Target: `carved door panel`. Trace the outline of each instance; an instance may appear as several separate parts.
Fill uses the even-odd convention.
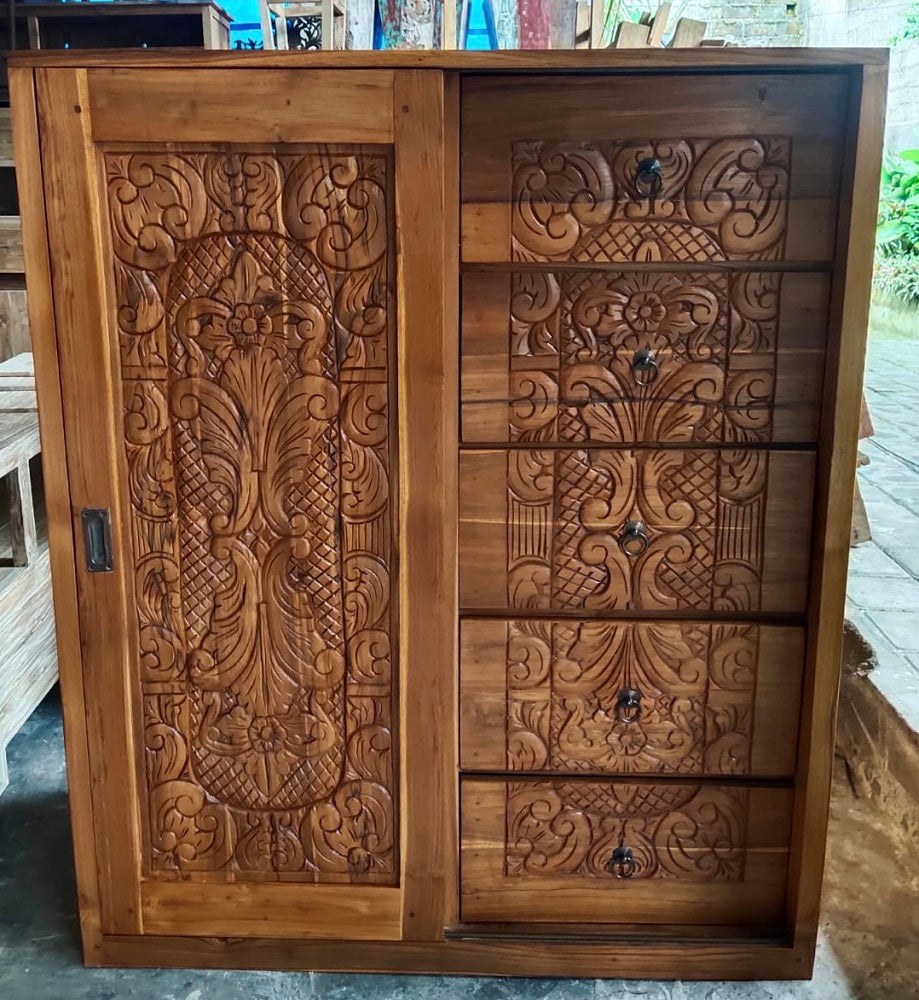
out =
[[[85,439],[72,441],[75,517],[85,508],[106,508],[110,521],[112,570],[78,574],[84,619],[84,684],[102,693],[89,758],[99,777],[96,843],[104,929],[110,932],[397,938],[402,934],[398,657],[396,343],[396,162],[392,73],[196,73],[193,115],[183,120],[184,86],[167,71],[134,77],[102,72],[70,74],[80,104],[59,100],[55,75],[40,96],[59,116],[57,161],[73,153],[73,172],[48,180],[48,203],[65,206],[51,233],[63,245],[65,222],[81,210],[94,231],[80,263],[65,258],[57,290],[71,283],[80,320],[66,336],[108,339],[103,366],[63,376],[77,427],[91,429],[103,464],[91,469]],[[265,82],[279,107],[276,117],[264,117]],[[160,109],[132,122],[126,109],[151,105]]]

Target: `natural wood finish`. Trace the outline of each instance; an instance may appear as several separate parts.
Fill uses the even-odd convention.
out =
[[[804,641],[804,630],[751,625],[666,622],[646,623],[465,619],[460,628],[460,764],[465,771],[494,771],[712,775],[790,776],[794,772]],[[637,694],[637,709],[622,695],[629,690]]]
[[[268,926],[277,937],[304,940],[313,938],[328,939],[347,937],[356,941],[395,941],[401,938],[402,893],[396,888],[350,886],[345,889],[332,885],[304,886],[292,884],[260,884],[230,883],[219,885],[197,883],[191,886],[178,882],[147,883],[142,888],[145,934],[196,935],[204,924],[217,937],[244,938],[259,934]],[[310,911],[322,918],[309,920]]]
[[[20,273],[24,270],[22,243],[21,223],[19,216],[0,216],[0,273]]]
[[[633,785],[568,779],[508,780],[464,778],[461,785],[462,875],[461,913],[464,920],[597,921],[614,924],[626,914],[631,922],[775,923],[781,915],[784,899],[792,794],[789,789],[749,788],[656,782]],[[617,847],[625,845],[634,851],[635,869],[632,877],[619,877],[605,869]],[[551,892],[551,909],[539,901]]]
[[[89,754],[89,719],[82,659],[74,540],[64,424],[64,409],[57,341],[39,137],[37,101],[32,70],[9,69],[10,97],[16,108],[13,133],[17,162],[17,181],[20,205],[24,210],[23,245],[30,286],[28,305],[34,363],[42,401],[39,420],[43,450],[43,480],[47,515],[55,632],[62,698],[70,805],[70,818],[79,901],[79,916],[85,957],[90,960],[101,942],[101,915],[92,769]]]
[[[109,67],[142,68],[249,68],[426,69],[477,72],[505,71],[511,73],[523,70],[535,73],[550,69],[575,71],[594,70],[640,70],[652,71],[747,68],[751,69],[832,68],[875,66],[887,71],[888,48],[734,47],[722,51],[651,49],[621,51],[615,49],[526,51],[368,51],[322,52],[222,51],[118,50],[10,51],[10,66]]]
[[[66,441],[65,451],[52,450],[49,461],[59,461],[66,455],[71,505],[70,516],[74,534],[81,539],[80,511],[85,508],[110,508],[114,551],[128,551],[118,498],[126,495],[117,450],[120,393],[113,378],[115,338],[107,323],[109,298],[107,256],[102,243],[97,169],[85,71],[37,71],[38,107],[42,122],[42,171],[45,201],[57,208],[47,216],[49,255],[61,265],[54,281],[54,324],[57,334]],[[89,573],[78,557],[75,569],[80,593],[80,638],[94,800],[95,846],[100,883],[101,927],[106,932],[138,933],[142,929],[138,888],[139,843],[136,774],[134,765],[135,705],[126,666],[135,659],[127,626],[128,582],[123,573]],[[36,369],[41,379],[40,351],[36,350]]]
[[[660,3],[654,16],[651,22],[651,28],[648,39],[648,45],[653,47],[661,45],[664,32],[667,26],[672,6],[670,2]]]
[[[0,359],[6,359],[31,350],[31,343],[29,326],[28,307],[25,290],[17,289],[0,289]]]
[[[701,50],[585,53],[169,54],[13,56],[15,139],[32,177],[20,183],[42,410],[81,913],[86,961],[546,975],[729,977],[805,976],[811,970],[822,864],[848,514],[869,272],[870,198],[876,188],[885,57],[874,52]],[[330,701],[307,753],[341,753],[347,784],[360,784],[369,761],[393,803],[354,823],[355,791],[320,835],[334,839],[341,865],[286,819],[285,739],[273,725],[245,726],[246,682],[231,665],[252,635],[271,637],[278,593],[265,587],[272,520],[247,531],[228,496],[259,498],[274,468],[282,521],[301,509],[293,483],[311,484],[302,531],[322,523],[317,491],[339,507],[327,568],[316,543],[295,554],[299,518],[278,546],[309,570],[278,575],[281,588],[336,587],[337,569],[374,634],[345,664],[347,698],[371,696],[374,734],[359,747]],[[298,372],[337,385],[335,421],[354,421],[355,441],[391,428],[389,460],[309,447],[328,412],[298,403]],[[161,869],[151,863],[196,826],[195,794],[218,812],[255,785],[268,795],[263,827],[196,842]],[[213,643],[169,576],[170,545],[190,550],[190,523],[216,562],[226,546],[253,556],[195,583]],[[662,165],[663,193],[614,203],[606,181],[650,141]],[[287,735],[321,707],[320,684],[304,646],[264,697],[292,685],[305,695],[278,724]],[[115,569],[87,573],[79,512],[89,506],[110,509]],[[392,535],[351,574],[348,496],[359,512],[382,496],[398,514],[375,535],[361,518],[361,543]],[[193,706],[160,714],[164,737],[194,754],[194,769],[173,768],[142,721],[141,682],[147,697]],[[269,437],[276,404],[303,452],[277,464],[272,446],[246,467],[250,435]],[[657,376],[641,404],[626,379],[638,350],[654,350]],[[242,378],[262,338],[287,366],[285,377]],[[190,492],[183,485],[188,458],[221,439],[221,457]],[[459,137],[468,206],[460,338]],[[371,274],[349,263],[368,239],[393,255]],[[373,370],[378,389],[361,420],[347,401]],[[316,195],[291,195],[297,162],[310,162]],[[333,342],[363,378],[331,380]],[[240,392],[245,419],[217,415],[212,401]],[[558,403],[520,389],[545,375],[556,381]],[[399,682],[385,691],[377,665],[387,644]],[[147,791],[176,782],[172,805],[158,813]],[[298,599],[283,634],[296,641],[308,610]],[[374,195],[366,169],[336,169],[344,157],[378,165]],[[709,365],[715,400],[703,399],[695,365]],[[540,177],[540,143],[560,144]],[[395,832],[399,850],[381,849],[380,825]],[[395,322],[395,342],[380,356],[381,330]],[[393,612],[389,644],[377,605]],[[587,194],[565,189],[569,166]],[[179,619],[190,641],[166,635]],[[231,752],[208,764],[224,736]],[[330,624],[325,597],[314,627]],[[229,113],[221,90],[242,95]],[[467,434],[458,437],[461,387]],[[163,425],[187,447],[164,444]]]
[[[464,940],[432,943],[424,942],[385,943],[317,942],[281,940],[146,936],[106,936],[94,951],[89,964],[147,967],[151,965],[197,968],[363,971],[460,975],[549,976],[592,975],[609,978],[733,980],[810,979],[811,965],[805,950],[773,941],[712,941],[676,938],[666,943],[636,940],[634,932],[611,937],[600,946],[596,941],[540,941],[536,945],[525,937],[514,940],[494,940],[476,929]]]
[[[12,134],[10,114],[9,108],[2,108],[0,111],[0,167],[9,167],[14,165],[13,157]]]
[[[457,919],[456,879],[457,854],[456,809],[456,514],[457,474],[455,451],[458,432],[458,325],[456,284],[458,229],[458,81],[416,71],[397,73],[394,94],[398,225],[402,235],[399,281],[401,295],[399,340],[401,583],[403,669],[401,674],[403,706],[402,753],[406,765],[402,820],[404,863],[403,939],[412,941],[438,940],[445,925]]]
[[[650,25],[628,21],[623,21],[618,24],[611,46],[618,49],[643,47],[649,43]],[[599,4],[600,9],[603,10],[603,5]]]
[[[94,141],[137,142],[162,142],[165,135],[175,142],[224,142],[230,135],[234,142],[273,143],[390,143],[393,136],[392,73],[384,70],[375,72],[291,74],[280,70],[267,70],[247,77],[244,91],[238,92],[238,78],[233,70],[216,68],[190,78],[184,74],[135,68],[99,69],[88,72]],[[136,105],[143,99],[144,113],[126,115],[123,108]],[[227,101],[227,93],[236,93],[234,101]],[[273,109],[269,118],[263,114],[266,107]]]
[[[482,76],[466,83],[463,102],[462,253],[465,261],[556,260],[642,260],[747,259],[827,260],[832,258],[847,82],[843,74],[818,73],[808,77],[808,102],[800,102],[801,79],[793,74],[751,74],[733,76],[728,87],[722,75],[697,75],[689,81],[661,75],[653,80],[637,75],[616,81],[617,101],[608,101],[608,82],[602,75],[561,78],[521,76],[510,79]],[[660,160],[663,187],[655,200],[635,180],[638,162],[653,155]],[[738,199],[733,183],[743,185],[744,195]]]
[[[814,553],[809,606],[809,638],[804,686],[794,822],[791,841],[787,918],[797,946],[814,950],[819,916],[834,752],[853,493],[855,478],[863,376],[871,290],[873,243],[883,141],[887,78],[885,69],[866,65],[860,79],[854,80],[848,107],[849,139],[845,152],[837,259],[830,324],[831,336],[827,362],[816,491]]]
[[[675,49],[684,48],[693,48],[702,44],[707,28],[707,22],[684,17],[680,17],[677,23],[673,35],[668,46]]]
[[[819,423],[830,280],[824,275],[673,272],[536,272],[466,272],[462,284],[462,432],[465,443],[590,440],[596,442],[784,441],[800,443],[816,441]],[[649,386],[636,384],[652,377],[633,368],[636,351],[652,348],[657,369]]]
[[[463,451],[460,460],[460,607],[466,611],[510,612],[515,608],[531,611],[605,614],[636,610],[651,612],[697,611],[802,613],[806,608],[814,454],[807,452],[581,449]],[[641,522],[648,544],[629,546],[626,537],[629,522]]]

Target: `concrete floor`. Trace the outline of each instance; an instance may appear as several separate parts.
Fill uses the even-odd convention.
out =
[[[598,1000],[639,997],[656,1000],[919,1000],[919,852],[909,838],[890,830],[872,802],[856,799],[841,769],[835,787],[823,928],[814,980],[808,983],[676,983],[597,980],[548,980],[213,972],[177,970],[89,970],[82,967],[79,949],[59,702],[54,691],[9,746],[11,785],[0,799],[0,997],[4,1000],[303,1000],[466,1000]]]
[[[877,663],[869,678],[914,732],[919,732],[919,312],[875,302],[872,310],[865,380],[865,393],[875,429],[874,436],[861,442],[860,449],[871,461],[859,470],[859,480],[871,528],[872,540],[853,548],[850,559],[847,616],[873,650]]]

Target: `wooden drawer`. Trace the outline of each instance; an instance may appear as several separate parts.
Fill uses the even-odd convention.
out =
[[[795,768],[805,631],[799,628],[698,622],[640,622],[467,619],[462,622],[460,644],[460,761],[464,771],[540,771],[608,774],[655,773],[789,777]]]
[[[596,261],[829,260],[833,254],[847,92],[843,74],[815,73],[806,75],[751,73],[726,77],[714,75],[587,75],[553,79],[541,76],[471,78],[464,82],[462,112],[462,254],[465,261]],[[643,160],[656,160],[660,167],[660,190],[652,175],[636,176]]]
[[[465,442],[659,442],[760,441],[811,442],[817,439],[824,367],[829,279],[821,274],[614,271],[467,273],[462,282],[462,433]]]
[[[800,613],[806,608],[815,454],[810,452],[739,449],[518,449],[468,450],[460,453],[460,606],[465,612],[518,610],[605,612],[625,609]],[[638,522],[645,538],[635,537]]]
[[[771,924],[782,918],[793,793],[791,789],[660,782],[603,782],[576,778],[524,780],[463,778],[461,792],[461,914],[463,921],[496,921],[616,923]],[[628,849],[632,860],[616,863],[618,849]]]

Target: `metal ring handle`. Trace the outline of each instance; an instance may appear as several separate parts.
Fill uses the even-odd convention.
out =
[[[648,549],[649,541],[645,525],[640,521],[629,521],[625,525],[618,541],[621,549],[628,557],[638,557]]]
[[[629,724],[635,723],[640,720],[642,712],[641,703],[641,693],[636,689],[625,688],[620,691],[616,702],[615,709],[616,718],[620,723]]]
[[[646,348],[638,350],[634,353],[631,364],[634,382],[640,386],[649,386],[655,382],[659,373],[659,366],[655,354],[651,349]]]
[[[636,192],[643,198],[652,198],[658,195],[662,189],[663,183],[661,164],[657,158],[648,157],[641,159],[637,165],[634,182]]]
[[[612,874],[621,879],[630,878],[634,875],[637,868],[637,864],[632,853],[631,849],[625,846],[619,846],[613,853],[610,859],[605,866],[607,871]]]

